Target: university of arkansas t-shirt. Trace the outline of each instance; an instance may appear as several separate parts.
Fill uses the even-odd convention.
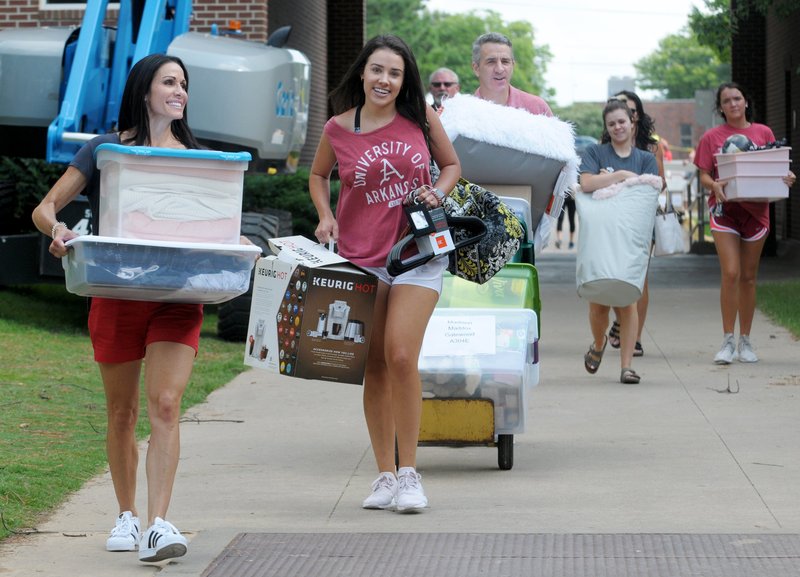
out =
[[[334,150],[338,162],[341,185],[336,211],[336,217],[339,228],[338,250],[341,255],[358,266],[385,267],[387,256],[407,224],[402,206],[403,198],[424,184],[431,184],[430,169],[430,154],[422,131],[417,125],[398,113],[389,124],[373,131],[357,134],[340,126],[333,117],[325,124],[324,131]]]

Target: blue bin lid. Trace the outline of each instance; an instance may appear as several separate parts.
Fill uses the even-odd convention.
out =
[[[247,152],[227,152],[211,150],[195,149],[180,149],[153,147],[137,146],[129,146],[111,143],[102,143],[95,150],[95,157],[97,157],[98,153],[105,150],[122,154],[146,157],[161,157],[184,158],[240,162],[247,162],[251,160],[251,154]]]

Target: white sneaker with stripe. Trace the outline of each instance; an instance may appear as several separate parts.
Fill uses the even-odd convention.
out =
[[[124,551],[135,551],[140,537],[140,523],[138,517],[136,517],[129,511],[125,511],[118,516],[115,526],[112,530],[107,540],[106,547],[107,551],[115,552]]]
[[[175,526],[157,516],[152,526],[143,534],[139,544],[139,560],[143,562],[157,562],[182,556],[186,554],[188,547],[188,543]]]

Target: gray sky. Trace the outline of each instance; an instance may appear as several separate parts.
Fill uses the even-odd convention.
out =
[[[505,21],[526,20],[533,24],[536,44],[548,44],[553,55],[546,76],[547,84],[556,90],[556,102],[563,106],[573,102],[606,100],[607,96],[607,79],[612,76],[635,76],[633,63],[657,49],[659,41],[666,36],[680,31],[687,23],[693,5],[704,9],[703,0],[638,0],[618,3],[598,0],[427,0],[427,9],[453,13],[459,13],[489,9],[499,12]]]

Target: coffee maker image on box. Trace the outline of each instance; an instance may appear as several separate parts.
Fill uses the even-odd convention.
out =
[[[319,309],[318,314],[318,321],[317,325],[316,330],[307,330],[307,336],[312,337],[324,337],[326,333],[326,320],[327,316],[325,312]]]
[[[329,305],[326,330],[327,334],[323,336],[329,339],[336,340],[343,340],[345,336],[345,330],[347,325],[350,309],[346,301],[336,300]]]
[[[364,330],[364,325],[363,321],[352,319],[347,324],[345,331],[345,340],[360,343],[365,343]]]
[[[364,330],[364,322],[356,319],[349,319],[350,308],[345,301],[341,301],[337,300],[329,305],[328,314],[323,310],[318,310],[318,322],[315,330],[306,330],[307,337],[332,339],[333,340],[345,340],[360,343],[365,343]]]
[[[255,325],[255,336],[254,341],[251,345],[250,350],[250,354],[252,357],[259,358],[262,350],[266,327],[266,323],[265,319],[258,319]]]

